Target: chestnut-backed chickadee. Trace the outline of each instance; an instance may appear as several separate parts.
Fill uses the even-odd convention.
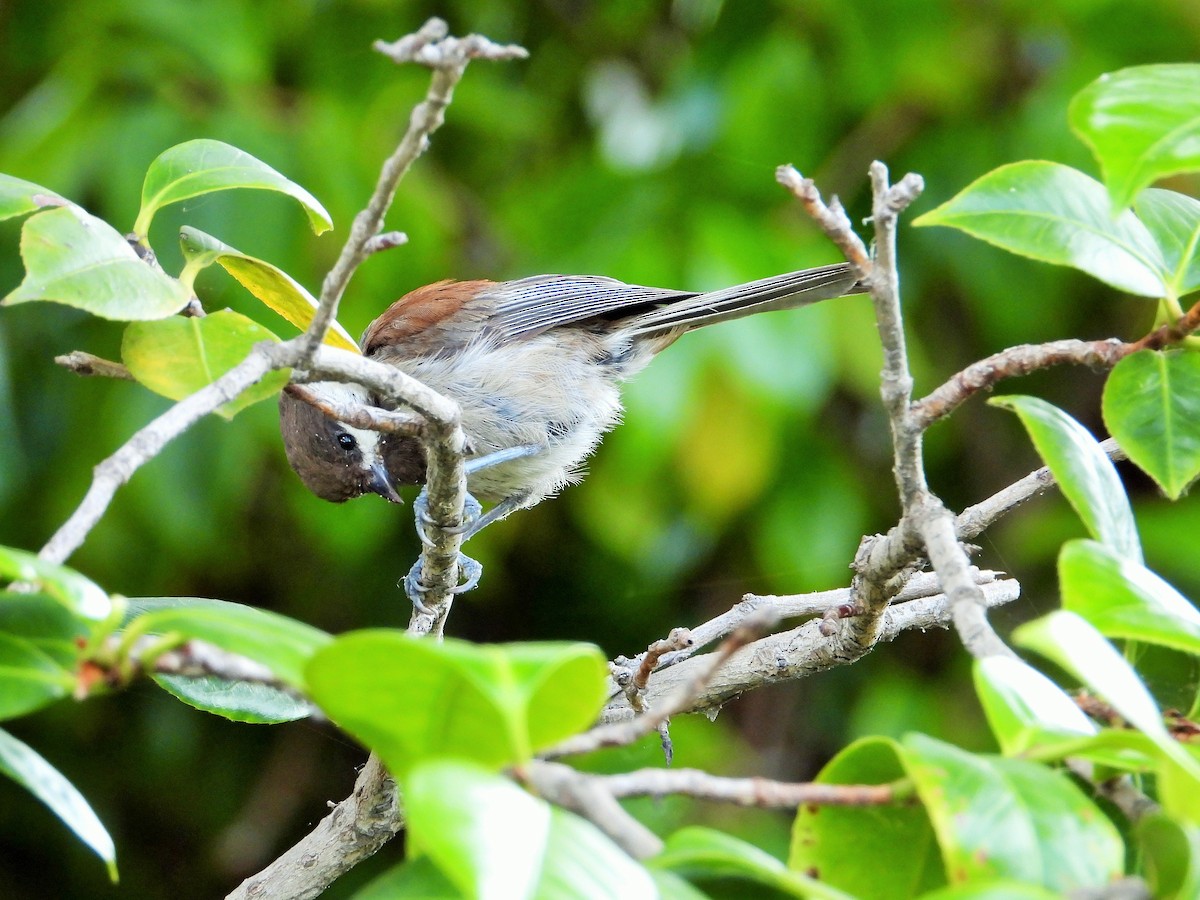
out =
[[[760,312],[795,308],[855,290],[856,278],[849,265],[838,264],[775,276],[720,290],[701,293],[635,286],[604,277],[541,275],[508,282],[443,281],[413,290],[390,306],[364,333],[362,347],[365,356],[394,366],[458,403],[472,459],[468,459],[468,489],[476,498],[497,504],[468,525],[467,536],[517,508],[531,506],[579,478],[579,466],[620,418],[619,384],[645,367],[653,356],[691,329]],[[280,398],[281,427],[288,460],[305,485],[321,498],[338,503],[371,491],[397,502],[396,486],[423,483],[426,463],[417,439],[354,428],[334,420],[286,391]],[[375,402],[363,387],[324,381],[306,386],[317,397],[336,402]]]

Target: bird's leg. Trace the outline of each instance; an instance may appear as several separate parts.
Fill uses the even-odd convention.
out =
[[[502,500],[486,513],[483,513],[481,504],[468,491],[464,506],[464,522],[459,526],[443,526],[433,520],[429,513],[427,490],[424,486],[414,502],[417,532],[423,544],[430,547],[433,543],[427,529],[434,527],[449,533],[462,534],[465,541],[487,526],[501,519],[522,506],[528,498],[528,493],[523,492],[512,495]],[[464,468],[468,477],[473,474],[484,469],[536,454],[545,448],[539,444],[524,444],[465,460]]]
[[[427,488],[423,486],[413,504],[418,535],[425,546],[433,546],[433,541],[427,530],[435,527],[446,532],[462,534],[464,542],[489,525],[505,517],[523,505],[530,495],[525,491],[505,498],[484,513],[478,500],[468,492],[464,504],[464,522],[457,526],[443,526],[436,522],[429,513]],[[492,466],[533,455],[543,449],[542,445],[531,444],[514,447],[466,460],[464,466],[467,475]],[[421,582],[423,564],[420,556],[402,582],[406,594],[415,607],[422,613],[430,613],[420,597],[428,590]],[[476,587],[482,575],[482,565],[475,560],[460,552],[458,561],[460,576],[464,581],[450,591],[455,594],[466,592]]]

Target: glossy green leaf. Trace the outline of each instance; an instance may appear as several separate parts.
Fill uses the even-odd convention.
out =
[[[126,321],[163,319],[184,308],[191,294],[180,282],[142,261],[123,236],[105,222],[75,207],[59,207],[33,215],[23,226],[20,245],[26,274],[20,285],[2,301],[7,305],[44,300],[65,304],[105,318]]]
[[[352,896],[352,900],[462,900],[463,894],[435,865],[428,856],[407,859],[373,880]]]
[[[949,886],[921,896],[920,900],[1062,900],[1062,894],[1033,884],[1006,879]]]
[[[245,359],[252,348],[262,341],[278,342],[279,338],[258,323],[232,310],[222,310],[203,317],[180,317],[154,322],[133,322],[126,327],[122,344],[122,358],[132,375],[150,390],[175,400],[183,399],[216,380]],[[269,373],[233,400],[219,407],[217,413],[230,419],[244,408],[275,395],[286,385],[291,373],[287,370],[277,370]]]
[[[80,643],[91,635],[90,621],[77,616],[68,608],[47,594],[38,592],[14,591],[0,591],[0,633],[23,639],[50,657],[62,669],[73,670],[79,657]]]
[[[168,205],[208,193],[236,188],[263,189],[282,193],[294,199],[303,206],[314,232],[319,234],[331,228],[332,222],[327,211],[309,192],[259,160],[235,147],[215,140],[197,139],[174,146],[160,154],[150,165],[143,184],[141,206],[133,232],[143,237],[147,236],[152,219],[158,210]]]
[[[13,718],[43,707],[69,694],[75,682],[72,672],[64,668],[48,654],[26,639],[0,632],[0,719]]]
[[[1107,183],[1113,210],[1128,207],[1139,190],[1168,175],[1200,170],[1200,66],[1192,64],[1168,64],[1131,67],[1102,75],[1074,96],[1067,112],[1072,129],[1093,149]]]
[[[234,721],[252,724],[276,724],[309,717],[314,708],[304,700],[292,694],[264,684],[230,680],[214,677],[156,676],[155,680],[162,688],[183,702],[195,708]]]
[[[1096,735],[1098,730],[1067,694],[1043,674],[1018,659],[992,655],[976,661],[974,668],[975,687],[992,731],[1005,755],[1019,755],[1037,744]]]
[[[1168,734],[1154,700],[1136,673],[1117,650],[1091,625],[1076,613],[1060,610],[1021,626],[1013,632],[1013,640],[1019,645],[1033,650],[1050,659],[1108,702],[1122,717],[1152,740],[1161,752],[1177,763],[1195,779],[1200,781],[1200,765]]]
[[[883,807],[805,806],[796,811],[787,866],[795,872],[819,871],[821,881],[855,896],[871,896],[886,900],[911,897],[945,883],[941,859],[929,817],[921,806],[909,803]],[[907,777],[898,744],[886,738],[865,738],[854,743],[843,750],[823,768],[815,781],[826,784],[885,784]],[[861,846],[872,846],[872,867],[862,866]],[[886,881],[880,882],[877,873],[882,869],[890,873]]]
[[[1194,771],[1189,771],[1172,759],[1163,759],[1157,770],[1156,789],[1157,798],[1161,803],[1163,811],[1177,821],[1194,826],[1200,826],[1200,791]],[[1193,763],[1200,765],[1200,748],[1180,744],[1181,748],[1190,753]]]
[[[1142,553],[1130,504],[1116,469],[1089,432],[1065,412],[1036,397],[1010,395],[991,399],[990,403],[1016,412],[1025,426],[1039,454],[1053,473],[1062,492],[1093,536],[1129,558],[1141,562]]]
[[[1036,884],[1065,893],[1082,888],[1102,887],[1123,872],[1124,848],[1116,828],[1084,793],[1063,773],[1026,760],[973,754],[921,734],[910,734],[902,741],[906,766],[933,823],[951,883],[1009,878]]]
[[[90,848],[105,862],[111,879],[115,883],[117,879],[115,848],[111,838],[87,802],[74,786],[33,749],[6,732],[0,730],[0,772],[27,789],[47,806]]]
[[[1038,745],[1023,755],[1041,762],[1055,762],[1070,758],[1085,759],[1118,771],[1139,774],[1154,773],[1162,764],[1163,756],[1154,740],[1138,731],[1122,727],[1102,728],[1095,736],[1061,740]]]
[[[1143,857],[1143,864],[1152,895],[1157,900],[1192,900],[1200,895],[1200,826],[1179,824],[1160,812],[1153,812],[1138,821],[1134,827],[1133,832]]]
[[[652,879],[657,889],[660,900],[709,900],[709,896],[680,876],[671,871],[657,868],[650,868],[649,871]]]
[[[1080,615],[1106,636],[1162,645],[1200,656],[1200,610],[1168,583],[1146,567],[1122,557],[1104,545],[1092,541],[1077,540],[1066,543],[1060,552],[1058,567],[1064,608]]]
[[[623,852],[590,823],[530,795],[506,779],[471,764],[438,760],[416,766],[403,781],[409,839],[416,848],[426,853],[466,897],[533,897],[542,900],[567,900],[578,897],[657,898],[657,892],[647,871]]]
[[[645,898],[649,900],[658,900],[658,891],[647,869],[630,857],[592,823],[560,807],[550,806],[551,825],[543,857],[540,876],[534,896],[538,900],[574,900],[579,897]],[[494,815],[492,821],[495,826],[501,825],[502,818]]]
[[[112,604],[108,594],[88,579],[69,568],[42,560],[34,554],[13,548],[0,546],[0,581],[20,582],[37,586],[74,615],[95,621],[104,620],[112,611]]]
[[[401,774],[416,762],[430,757],[451,756],[473,760],[484,766],[498,768],[528,759],[533,753],[589,726],[604,703],[606,666],[598,649],[588,644],[549,644],[475,645],[459,641],[435,642],[415,639],[400,631],[370,630],[344,635],[316,656],[307,669],[309,694],[333,720],[381,755],[392,772]]]
[[[1160,297],[1166,293],[1167,264],[1147,227],[1127,210],[1113,218],[1104,186],[1078,170],[1056,163],[1041,161],[1027,161],[1004,165],[981,177],[949,201],[916,219],[913,224],[951,226],[1016,254],[1049,263],[1076,268],[1121,291],[1141,296]]]
[[[786,867],[782,862],[755,846],[723,832],[703,827],[687,827],[672,834],[667,840],[662,853],[646,861],[648,866],[668,870],[694,879],[735,879],[772,889],[786,896],[835,900],[849,900],[853,896],[832,885],[822,872],[821,880],[813,879]]]
[[[215,262],[220,265],[254,296],[275,312],[302,330],[306,329],[313,318],[319,302],[305,288],[280,269],[266,262],[247,255],[194,228],[185,227],[180,230],[180,243],[188,263],[187,276],[180,275],[187,282],[192,270]],[[334,321],[325,336],[324,343],[361,354],[359,346],[339,322]]]
[[[75,672],[79,655],[79,642],[88,636],[87,622],[58,601],[44,593],[0,591],[0,719],[11,718],[36,710],[70,694],[76,685]]]
[[[211,599],[167,597],[130,599],[130,615],[125,628],[127,635],[154,634],[172,634],[187,639],[200,639],[235,654],[247,657],[270,669],[281,681],[298,688],[303,687],[303,669],[313,656],[334,639],[330,635],[299,621],[268,611],[236,603]]]
[[[1200,353],[1186,350],[1159,351],[1143,350],[1121,360],[1112,370],[1105,384],[1102,409],[1105,425],[1133,462],[1153,477],[1171,499],[1177,499],[1200,474]]]
[[[39,185],[0,172],[0,220],[21,216],[49,206],[58,206],[67,205],[67,201],[55,193]]]
[[[1134,209],[1139,219],[1146,225],[1161,250],[1169,275],[1166,280],[1174,297],[1182,296],[1200,288],[1200,205],[1200,201],[1175,191],[1149,188],[1138,194]]]

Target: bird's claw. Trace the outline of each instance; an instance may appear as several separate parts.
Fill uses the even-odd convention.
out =
[[[432,528],[451,534],[468,534],[482,514],[482,506],[469,492],[465,495],[463,523],[456,526],[445,526],[435,521],[429,513],[427,489],[423,487],[413,503],[417,533],[423,545],[427,547],[434,547],[434,542],[429,532]]]
[[[433,611],[423,603],[423,596],[431,589],[422,582],[423,568],[423,557],[418,557],[410,570],[400,583],[413,606],[422,614],[433,615]],[[471,590],[477,586],[482,576],[483,567],[479,562],[460,553],[457,562],[457,570],[460,583],[450,589],[452,595],[460,594]]]

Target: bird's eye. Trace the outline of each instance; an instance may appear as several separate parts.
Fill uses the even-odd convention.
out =
[[[350,450],[357,446],[356,439],[349,433],[343,432],[337,435],[336,440],[343,449]]]

